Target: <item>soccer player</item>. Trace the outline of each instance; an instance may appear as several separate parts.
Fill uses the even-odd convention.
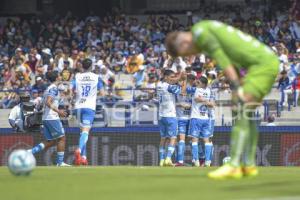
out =
[[[178,146],[177,155],[177,162],[175,166],[179,167],[184,166],[184,159],[185,149],[186,135],[188,135],[191,110],[191,104],[192,102],[191,95],[183,94],[178,94],[176,100],[177,104],[176,105],[176,113],[178,121],[178,130],[179,140],[177,146]],[[187,76],[187,83],[183,82],[183,84],[187,84],[188,84],[189,87],[193,87],[196,76],[189,74]],[[183,89],[187,86],[184,85]]]
[[[53,71],[48,73],[47,77],[51,84],[46,90],[44,94],[44,109],[42,118],[43,124],[43,132],[46,140],[35,146],[29,151],[35,154],[43,150],[56,145],[57,147],[57,161],[56,159],[57,166],[65,167],[66,166],[71,166],[65,163],[64,162],[65,140],[65,134],[60,117],[67,117],[67,112],[63,110],[58,109],[60,97],[58,89],[58,86],[61,80],[61,78],[58,73]]]
[[[177,126],[178,124],[176,116],[176,100],[175,95],[181,94],[181,87],[175,84],[176,74],[171,70],[165,70],[163,76],[163,80],[157,84],[157,90],[159,101],[159,125],[161,138],[159,151],[160,155],[160,166],[174,166],[171,159],[175,149],[175,145],[177,136]],[[167,145],[167,154],[165,151]]]
[[[178,122],[178,130],[179,140],[178,144],[177,161],[176,166],[184,166],[184,162],[185,144],[185,138],[187,133],[188,133],[190,117],[191,104],[190,100],[191,100],[188,95],[181,95],[181,94],[175,97],[177,97],[176,111]]]
[[[187,87],[187,93],[193,95],[192,100],[190,127],[188,136],[191,137],[192,145],[192,162],[194,166],[198,167],[200,166],[199,157],[199,145],[198,147],[199,138],[203,138],[205,145],[209,143],[209,139],[211,136],[210,127],[209,112],[210,108],[214,106],[214,103],[210,101],[211,93],[210,95],[211,90],[207,87],[208,82],[207,78],[202,76],[199,80],[195,87]],[[208,148],[205,148],[205,155],[211,153],[211,150],[207,151]]]
[[[274,83],[279,70],[279,65],[278,58],[271,49],[251,36],[223,23],[216,21],[205,20],[194,25],[191,31],[187,32],[174,32],[169,34],[166,39],[166,46],[169,52],[173,57],[193,55],[201,52],[205,53],[217,62],[230,82],[232,91],[233,109],[236,122],[231,135],[231,162],[208,174],[209,177],[215,179],[241,178],[244,176],[256,176],[258,172],[255,161],[257,138],[258,133],[256,127],[255,120],[253,120],[254,109],[270,91]],[[247,69],[247,74],[243,78],[239,77],[239,69]],[[246,161],[241,163],[242,153],[246,153]]]
[[[85,59],[82,63],[83,73],[77,73],[74,80],[73,79],[72,86],[73,96],[75,96],[75,110],[77,115],[77,119],[78,119],[80,123],[80,127],[81,131],[79,141],[79,147],[75,151],[75,165],[87,165],[88,161],[86,155],[86,146],[88,139],[89,133],[93,123],[95,114],[96,106],[97,94],[99,90],[99,95],[103,95],[103,89],[102,91],[103,86],[102,81],[97,74],[90,71],[92,66],[92,61],[89,59]]]
[[[204,142],[205,161],[204,166],[206,167],[210,167],[211,165],[212,160],[213,156],[213,144],[212,139],[214,131],[215,121],[215,105],[216,95],[212,88],[210,88],[211,92],[210,91],[211,96],[210,97],[210,103],[211,101],[214,106],[210,107],[209,110],[209,115],[210,133],[209,138],[203,138]]]

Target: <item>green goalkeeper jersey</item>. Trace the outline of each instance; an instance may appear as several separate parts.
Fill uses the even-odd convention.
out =
[[[231,26],[225,24],[221,22],[209,20],[204,20],[194,25],[192,29],[193,38],[197,45],[200,51],[206,54],[215,60],[222,69],[226,68],[230,65],[234,65],[238,69],[242,67],[247,69],[254,65],[258,65],[264,63],[269,60],[269,62],[271,58],[272,60],[277,59],[274,53],[270,48],[253,37]]]

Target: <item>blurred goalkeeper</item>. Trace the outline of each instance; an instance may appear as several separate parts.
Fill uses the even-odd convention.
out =
[[[231,83],[233,107],[233,115],[236,121],[235,125],[232,130],[231,139],[231,162],[208,174],[209,177],[215,179],[228,179],[233,178],[238,179],[247,176],[256,176],[258,173],[255,162],[257,141],[258,134],[253,113],[255,109],[270,91],[274,83],[279,70],[279,64],[278,59],[272,50],[254,38],[230,26],[217,21],[205,20],[194,25],[191,31],[187,32],[174,32],[169,34],[166,39],[166,46],[169,53],[172,57],[193,55],[202,52],[213,58],[224,71],[225,75]],[[239,77],[239,70],[246,69],[248,73],[243,77]],[[245,152],[246,157],[245,161],[241,162],[242,156]]]

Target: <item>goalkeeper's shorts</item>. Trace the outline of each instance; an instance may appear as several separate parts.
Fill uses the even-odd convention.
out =
[[[243,80],[243,86],[242,86],[244,94],[250,94],[254,96],[259,103],[271,90],[274,83],[279,72],[279,62],[277,58],[270,57],[272,58],[268,59],[260,64],[254,65],[249,68],[247,73]]]

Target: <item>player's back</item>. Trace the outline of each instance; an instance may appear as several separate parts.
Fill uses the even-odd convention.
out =
[[[76,74],[75,79],[73,85],[74,90],[75,88],[76,96],[75,109],[88,108],[94,110],[96,109],[96,103],[98,90],[101,89],[102,85],[101,81],[98,75],[94,73],[90,72],[83,72],[85,73],[80,73]]]
[[[191,111],[191,107],[192,99],[191,95],[184,95],[180,94],[176,96],[177,105],[176,106],[176,110],[177,118],[181,120],[188,120],[190,117]]]
[[[207,105],[204,104],[200,102],[196,102],[195,99],[196,97],[200,97],[206,100],[207,101],[209,101],[211,96],[211,90],[208,88],[197,88],[193,96],[191,111],[191,118],[204,119],[209,119],[209,115],[210,111]]]
[[[176,102],[175,95],[171,93],[168,91],[170,86],[172,87],[171,85],[165,82],[159,82],[157,86],[157,92],[159,100],[159,116],[162,117],[176,117]]]
[[[218,48],[223,50],[226,55],[230,60],[231,64],[233,64],[238,67],[249,67],[268,60],[267,58],[272,59],[277,59],[277,58],[273,51],[267,46],[258,40],[251,36],[231,26],[218,21],[210,20],[205,20],[198,23],[193,26],[192,31],[194,37],[200,50],[209,55],[213,57],[211,54],[216,54]],[[221,65],[223,63],[218,63]]]

